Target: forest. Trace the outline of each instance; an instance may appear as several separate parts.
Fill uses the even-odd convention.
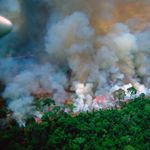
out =
[[[125,103],[120,107],[115,106],[105,110],[100,108],[99,111],[94,110],[94,108],[92,112],[81,113],[81,112],[77,115],[72,116],[72,107],[70,104],[70,111],[71,112],[67,113],[60,109],[60,106],[55,106],[52,111],[49,111],[44,114],[41,119],[41,122],[37,122],[33,116],[31,116],[25,120],[25,126],[20,127],[16,120],[12,119],[3,125],[3,121],[7,122],[6,121],[6,116],[8,116],[8,110],[1,106],[0,113],[1,128],[0,133],[0,144],[2,150],[34,150],[38,149],[45,150],[53,149],[58,150],[90,150],[88,149],[103,150],[146,150],[150,149],[150,98],[145,96],[143,93],[138,97],[130,100],[129,103]],[[43,100],[43,105],[48,105],[55,104],[55,101],[50,99]],[[39,108],[38,103],[36,103],[36,108]]]

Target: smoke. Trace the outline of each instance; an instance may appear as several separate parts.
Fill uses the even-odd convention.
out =
[[[72,75],[70,81],[72,86],[71,89],[75,91],[78,97],[75,101],[74,105],[75,107],[74,112],[84,111],[89,110],[92,105],[92,98],[87,99],[86,96],[96,96],[107,95],[107,104],[113,104],[109,101],[112,93],[117,87],[117,81],[121,80],[125,85],[119,87],[127,90],[128,83],[131,83],[130,86],[135,86],[139,91],[143,91],[147,94],[149,94],[149,90],[138,82],[141,82],[148,86],[149,76],[149,66],[148,68],[149,57],[148,52],[149,48],[148,39],[149,25],[145,23],[148,18],[146,11],[140,12],[144,9],[148,10],[146,2],[144,4],[140,2],[139,3],[135,3],[127,1],[122,2],[114,1],[109,2],[101,1],[80,1],[76,2],[72,1],[68,2],[64,1],[57,1],[56,5],[53,11],[53,16],[50,20],[47,28],[48,30],[46,37],[46,42],[45,44],[46,50],[50,55],[53,54],[59,58],[67,59],[69,67],[72,71]],[[92,88],[87,92],[85,92],[86,87],[90,82]],[[97,104],[92,106],[95,108],[101,108]],[[141,31],[136,29],[141,25]],[[138,77],[138,76],[143,77],[143,82]],[[125,12],[121,11],[122,8],[125,7]],[[89,105],[85,102],[88,99]],[[145,18],[142,20],[141,16]],[[141,5],[141,10],[139,7]],[[136,12],[139,17],[137,17]]]
[[[8,109],[12,110],[14,113],[13,112],[13,117],[18,121],[23,120],[21,119],[26,119],[27,116],[32,114],[33,113],[33,107],[30,105],[33,103],[34,99],[33,95],[35,94],[48,93],[53,93],[55,94],[51,97],[56,100],[56,104],[61,106],[62,105],[63,105],[66,98],[66,93],[64,88],[68,87],[67,86],[67,79],[63,73],[61,72],[55,71],[57,70],[53,67],[49,67],[53,65],[48,63],[41,65],[31,64],[30,62],[31,67],[27,66],[25,67],[29,69],[25,71],[22,71],[18,76],[18,77],[13,78],[12,82],[7,84],[5,90],[2,94],[3,99],[4,98],[9,99],[8,104]]]
[[[149,53],[150,46],[149,42],[150,36],[149,12],[150,2],[146,0],[145,1],[113,0],[103,1],[105,0],[69,0],[41,0],[40,2],[36,0],[24,1],[16,1],[8,0],[0,2],[1,6],[8,6],[5,10],[0,7],[2,15],[10,19],[13,23],[14,27],[13,32],[1,39],[0,44],[0,56],[1,60],[0,71],[0,80],[7,85],[2,96],[8,100],[8,108],[12,110],[14,118],[19,121],[25,118],[31,113],[33,109],[30,105],[34,100],[34,94],[47,93],[51,93],[51,97],[55,100],[57,105],[63,106],[67,96],[68,88],[76,93],[76,98],[73,99],[74,105],[73,113],[83,112],[88,110],[97,109],[114,105],[114,101],[112,97],[112,91],[122,88],[126,91],[128,87],[133,85],[139,91],[138,95],[143,92],[147,95],[149,95],[150,82]],[[19,56],[28,56],[28,57],[19,59]],[[128,92],[127,94],[125,100],[129,98]],[[59,62],[59,66],[55,64]],[[35,57],[30,58],[31,55]],[[72,73],[67,74],[68,71]],[[92,99],[98,97],[94,100]]]

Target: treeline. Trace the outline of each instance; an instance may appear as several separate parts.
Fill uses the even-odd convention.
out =
[[[18,123],[14,120],[10,121],[5,127],[1,128],[0,135],[0,144],[2,150],[38,150],[36,149],[47,150],[51,149],[58,150],[90,150],[88,149],[103,150],[146,150],[150,149],[150,98],[143,98],[139,97],[131,100],[128,104],[125,103],[120,109],[116,107],[112,108],[109,110],[102,110],[89,112],[83,113],[79,113],[77,116],[73,117],[69,114],[61,110],[59,106],[54,108],[53,111],[48,112],[44,114],[42,118],[41,117],[42,122],[38,124],[32,116],[26,120],[26,127],[19,127]],[[6,115],[5,111],[1,109],[0,111],[1,115],[0,114],[1,120]],[[48,106],[47,100],[43,103]],[[53,101],[50,102],[53,103]]]

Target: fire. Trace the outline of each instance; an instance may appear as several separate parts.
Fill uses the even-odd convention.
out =
[[[116,9],[111,9],[109,8],[113,8],[113,4],[111,7],[111,3],[104,3],[102,7],[106,8],[106,10],[110,11],[110,17],[106,18],[108,17],[99,14],[104,14],[106,13],[101,11],[104,10],[99,8],[99,5],[95,5],[96,3],[95,1],[93,4],[94,6],[90,8],[87,12],[92,12],[90,16],[89,25],[90,26],[95,30],[95,37],[98,35],[104,35],[111,31],[110,30],[111,25],[117,22],[128,24],[130,19],[134,19],[135,21],[139,21],[139,24],[136,24],[134,28],[139,29],[146,28],[147,24],[148,24],[150,15],[148,14],[149,10],[150,7],[146,6],[146,4],[135,3],[131,4],[130,3],[121,1],[123,2],[118,2],[115,4],[114,2],[114,8]],[[36,89],[32,91],[31,95],[42,100],[43,99],[49,97],[53,97],[54,93],[53,92],[49,93],[45,93],[50,90],[48,90],[44,89],[44,85],[43,88],[40,82],[40,78],[36,79],[39,85]],[[106,101],[109,98],[104,95],[100,95],[93,98],[92,101],[93,102],[100,104],[102,109],[106,109],[107,105],[103,105]],[[70,38],[66,39],[69,40],[64,44],[68,47],[69,47],[74,44],[76,44],[76,38]],[[34,55],[30,55],[29,53],[27,54],[23,54],[25,55],[17,57],[14,59],[19,59],[29,57],[34,57]],[[70,99],[71,95],[64,103],[66,106],[70,104],[73,104],[71,97]],[[83,76],[81,80],[82,81],[87,76],[86,73],[83,73]],[[61,61],[55,63],[55,65],[60,65],[60,63],[66,60],[59,60]],[[76,72],[76,65],[75,68],[70,68],[75,75],[74,70],[75,69]],[[96,44],[92,44],[92,46],[96,47],[100,47],[98,46]],[[112,100],[114,96],[109,96],[110,100]],[[78,56],[78,52],[73,55],[72,56],[73,59],[74,55]],[[81,53],[78,57],[84,58]],[[81,102],[78,107],[83,104],[84,107],[83,100],[81,105]],[[72,117],[76,116],[78,114],[73,114]],[[16,72],[16,78],[19,76]],[[88,56],[87,58],[85,54],[85,57],[88,61]],[[100,107],[96,104],[96,108]],[[127,57],[124,57],[127,59],[131,60]],[[123,106],[121,105],[118,107],[120,108]],[[13,58],[9,58],[10,61]],[[87,61],[84,61],[85,65]],[[77,45],[78,43],[78,38],[77,40]],[[80,66],[78,65],[77,69]],[[90,104],[91,100],[91,98],[89,103]],[[79,81],[80,79],[81,77],[79,77]],[[126,102],[127,104],[130,102]],[[75,79],[72,80],[76,80],[76,77]]]
[[[34,57],[34,55],[26,55],[26,54],[22,56],[19,56],[19,58],[32,57]]]
[[[29,57],[34,57],[34,55],[26,55],[25,53],[25,55],[17,57],[14,59],[19,59]],[[12,60],[11,56],[10,58],[8,58],[5,60],[1,60],[0,62],[5,62],[6,60],[11,61]]]
[[[103,110],[105,107],[106,106],[102,106]]]
[[[56,63],[58,65],[62,62],[66,60],[60,60],[60,61]]]
[[[104,97],[103,98],[102,100],[101,98],[97,96],[94,98],[93,98],[92,102],[98,101],[101,102],[101,103],[106,101],[107,97],[103,95],[100,97]]]
[[[96,97],[92,99],[94,100],[91,102],[98,101],[103,101],[97,97],[99,96]]]
[[[71,115],[71,117],[79,116],[77,115],[79,114],[75,114]]]

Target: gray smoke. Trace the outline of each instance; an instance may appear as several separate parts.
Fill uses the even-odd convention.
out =
[[[101,97],[101,95],[106,95],[108,100],[105,105],[111,104],[110,97],[113,91],[119,88],[127,89],[122,86],[114,86],[119,79],[128,87],[128,83],[136,87],[140,91],[144,91],[148,95],[150,90],[138,82],[141,82],[148,86],[149,76],[149,53],[148,55],[149,47],[148,41],[149,24],[142,21],[141,16],[144,16],[147,20],[147,15],[145,10],[141,15],[139,11],[145,8],[150,4],[149,2],[143,4],[126,1],[122,2],[114,1],[108,1],[108,2],[96,0],[94,2],[90,0],[86,1],[68,1],[70,2],[65,1],[57,1],[57,4],[54,9],[53,14],[53,18],[51,18],[48,25],[48,29],[45,46],[46,46],[46,50],[50,55],[54,55],[60,58],[67,59],[69,67],[72,71],[71,81],[71,89],[75,91],[78,97],[75,101],[74,105],[75,107],[74,112],[90,110],[92,98],[87,98],[88,94]],[[89,92],[86,92],[87,86],[90,82],[94,88],[90,88]],[[93,107],[97,109],[102,107],[96,103]],[[124,6],[127,14],[120,11]],[[143,77],[143,82],[138,77],[138,76]],[[127,12],[130,8],[133,8],[128,12]],[[117,16],[117,12],[121,14]],[[134,29],[133,23],[136,25]],[[140,17],[137,18],[137,13]],[[142,5],[142,8],[138,7]],[[138,27],[141,30],[137,30]],[[141,9],[137,10],[137,8]]]
[[[13,32],[1,39],[0,44],[1,60],[0,71],[0,80],[7,84],[2,96],[8,100],[8,108],[14,112],[14,117],[19,121],[26,117],[31,113],[32,109],[28,104],[32,103],[34,99],[33,94],[44,93],[51,93],[53,98],[57,104],[63,106],[65,100],[67,95],[68,86],[71,86],[70,90],[75,91],[77,98],[74,98],[74,113],[93,109],[97,109],[110,106],[113,106],[112,92],[120,88],[127,90],[128,87],[133,85],[139,92],[143,92],[147,95],[149,95],[150,82],[149,53],[150,46],[149,42],[150,36],[149,12],[150,2],[146,0],[144,2],[140,1],[132,1],[126,0],[122,1],[114,0],[108,0],[107,2],[103,0],[68,0],[40,0],[42,1],[32,0],[28,1],[22,0],[15,1],[9,0],[5,1],[1,0],[1,14],[13,21],[14,27]],[[71,73],[68,78],[67,71],[68,69]],[[4,10],[2,6],[8,7]],[[125,99],[129,98],[128,93]],[[59,61],[61,65],[56,65]],[[22,58],[24,55],[29,57]],[[97,98],[93,100],[96,95]]]
[[[30,114],[33,108],[29,105],[33,103],[34,97],[31,95],[35,94],[50,93],[54,93],[53,97],[50,97],[56,100],[56,104],[59,105],[63,105],[66,98],[66,93],[64,88],[67,88],[68,81],[65,75],[61,72],[55,71],[57,67],[50,65],[52,64],[47,63],[43,65],[37,65],[32,63],[30,66],[25,67],[29,69],[28,70],[20,72],[20,74],[16,76],[18,77],[13,78],[12,82],[8,83],[6,86],[5,90],[2,95],[2,97],[10,100],[10,102],[8,102],[8,109],[10,109],[14,112],[13,117],[19,121],[23,119],[26,119],[26,116]]]

